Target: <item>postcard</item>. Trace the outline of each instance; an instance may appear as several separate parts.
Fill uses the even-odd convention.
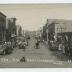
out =
[[[72,66],[72,4],[0,4],[0,68],[71,68]]]

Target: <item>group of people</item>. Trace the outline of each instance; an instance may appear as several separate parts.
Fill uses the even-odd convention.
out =
[[[71,63],[72,55],[72,33],[61,33],[61,34],[55,37],[53,34],[49,35],[49,43],[50,46],[53,44],[51,43],[50,42],[51,41],[54,43],[56,44],[53,46],[55,46],[54,50],[57,46],[57,49],[58,51],[63,53],[67,58],[68,56],[68,59]]]
[[[71,62],[72,50],[72,35],[70,34],[64,34],[59,38],[57,38],[58,44],[59,45],[58,50],[61,51],[62,51],[62,53],[66,55]]]

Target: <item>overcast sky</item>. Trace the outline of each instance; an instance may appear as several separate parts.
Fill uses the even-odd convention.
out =
[[[35,4],[34,6],[34,4],[32,5],[24,4],[26,5],[22,4],[17,5],[19,4],[15,5],[0,5],[0,11],[4,13],[8,18],[12,17],[16,17],[17,19],[16,24],[21,25],[23,29],[28,30],[36,30],[43,26],[46,22],[47,17],[49,19],[68,19],[72,20],[72,5],[70,4],[68,4],[64,5],[66,4],[62,5],[64,4],[50,5],[51,4],[47,5],[48,4],[44,5],[46,4],[41,5],[43,4],[39,5]]]

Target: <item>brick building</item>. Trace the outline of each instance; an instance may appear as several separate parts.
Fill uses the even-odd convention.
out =
[[[0,13],[0,42],[2,42],[6,40],[5,33],[6,35],[6,17],[1,11]]]
[[[10,39],[15,36],[16,36],[16,18],[9,18],[7,19],[6,30],[6,41],[12,40]]]

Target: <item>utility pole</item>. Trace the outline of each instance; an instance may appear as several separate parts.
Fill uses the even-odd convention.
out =
[[[47,36],[47,45],[48,43],[48,18],[47,20],[47,24],[46,22],[47,26],[47,30],[46,28]]]

